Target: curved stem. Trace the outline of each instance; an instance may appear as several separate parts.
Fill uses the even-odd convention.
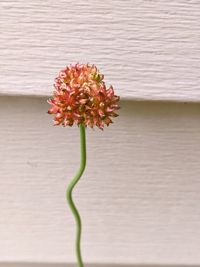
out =
[[[81,219],[77,209],[73,201],[72,197],[72,193],[73,189],[81,177],[84,171],[86,164],[86,143],[85,130],[85,126],[82,125],[82,124],[79,126],[80,130],[80,166],[78,171],[74,177],[69,184],[66,193],[66,197],[71,210],[75,218],[77,228],[76,239],[76,253],[78,264],[79,267],[84,267],[83,261],[82,260],[80,244],[81,238]]]

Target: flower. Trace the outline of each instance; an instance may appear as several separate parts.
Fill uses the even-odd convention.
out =
[[[108,125],[112,122],[111,118],[119,116],[114,112],[120,108],[118,104],[120,97],[115,95],[114,92],[113,87],[106,88],[105,82],[103,80],[104,76],[99,71],[95,65],[83,64],[70,65],[63,69],[55,79],[53,97],[47,101],[52,106],[48,111],[49,114],[54,114],[54,125],[72,126],[73,124],[88,126],[92,128],[96,125],[98,128],[103,129],[104,125]]]

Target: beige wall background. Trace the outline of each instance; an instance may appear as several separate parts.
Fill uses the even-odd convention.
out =
[[[200,180],[200,148],[200,125],[199,121],[200,113],[199,104],[182,104],[122,101],[120,115],[114,124],[103,132],[99,130],[87,130],[88,155],[88,165],[85,173],[73,194],[81,213],[84,227],[82,244],[84,258],[87,263],[144,264],[200,264],[200,258],[199,250],[200,244],[200,215],[199,210],[200,196],[199,192]],[[2,126],[0,133],[0,160],[1,164],[0,173],[1,180],[0,208],[1,212],[0,223],[0,255],[1,261],[62,262],[74,262],[75,258],[73,249],[75,232],[74,220],[65,202],[65,187],[77,169],[79,161],[79,132],[76,127],[70,128],[55,127],[51,126],[51,117],[46,113],[47,107],[46,98],[1,97],[0,102],[1,113],[0,122]]]
[[[69,128],[53,127],[50,116],[46,114],[48,107],[46,101],[52,91],[54,78],[60,69],[71,62],[95,63],[105,75],[108,84],[112,83],[117,93],[122,97],[120,115],[111,126],[103,131],[87,129],[88,155],[88,167],[73,195],[82,215],[84,227],[82,245],[84,261],[92,266],[110,266],[167,265],[171,266],[200,265],[200,196],[199,192],[200,182],[200,107],[198,103],[200,99],[200,5],[199,1],[184,1],[110,0],[106,1],[90,0],[86,1],[50,0],[45,1],[1,0],[0,5],[0,174],[0,265],[5,266],[51,266],[63,263],[69,265],[75,262],[74,247],[75,226],[73,218],[65,201],[65,187],[76,171],[79,161],[79,133],[77,127]]]
[[[20,0],[1,0],[0,5],[0,65],[1,71],[0,92],[6,94],[19,94],[42,95],[51,94],[53,78],[66,64],[78,62],[88,62],[96,64],[105,75],[107,82],[113,84],[119,94],[126,98],[143,99],[150,100],[155,99],[191,101],[200,101],[199,85],[200,77],[200,24],[199,20],[200,14],[200,1],[175,0],[171,1],[160,0],[156,1],[140,0],[94,0],[82,1],[60,0],[56,1],[52,0],[41,1],[37,0],[30,1]]]

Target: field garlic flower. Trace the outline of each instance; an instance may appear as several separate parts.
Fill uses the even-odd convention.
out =
[[[111,118],[119,116],[114,112],[120,108],[118,104],[120,97],[115,95],[114,92],[113,87],[106,88],[105,82],[103,80],[104,76],[100,73],[95,65],[83,64],[76,64],[74,65],[70,65],[63,69],[55,80],[53,96],[48,102],[52,107],[48,110],[48,114],[54,114],[54,125],[72,126],[73,124],[88,126],[92,128],[96,125],[98,128],[103,129],[104,125],[108,125],[112,122]]]

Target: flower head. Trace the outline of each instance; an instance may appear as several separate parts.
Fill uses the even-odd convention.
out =
[[[55,80],[53,96],[48,102],[52,107],[48,110],[48,114],[54,114],[54,125],[72,126],[74,124],[82,124],[85,126],[89,126],[93,128],[95,125],[102,130],[105,124],[108,126],[112,122],[111,118],[119,116],[114,112],[119,108],[118,103],[120,98],[114,94],[113,86],[106,88],[105,82],[103,80],[104,76],[99,72],[96,66],[87,64],[76,64],[74,65],[70,65],[63,69]]]

